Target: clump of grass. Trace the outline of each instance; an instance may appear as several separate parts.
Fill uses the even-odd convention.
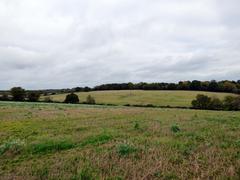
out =
[[[171,145],[172,147],[183,155],[186,156],[190,156],[188,155],[192,154],[193,151],[197,148],[197,144],[196,144],[192,142],[186,142],[186,143],[179,141],[175,141],[177,142],[173,142]]]
[[[55,152],[58,151],[70,149],[75,147],[76,145],[73,143],[69,141],[65,140],[61,141],[47,141],[37,144],[33,144],[30,148],[30,152],[34,154],[43,153]]]
[[[238,140],[234,143],[235,147],[240,148],[240,139]]]
[[[137,151],[137,148],[136,148],[132,145],[124,143],[125,144],[121,144],[117,146],[117,153],[121,156],[128,156],[128,155]]]
[[[91,136],[87,138],[81,143],[80,142],[80,146],[93,145],[99,145],[105,143],[109,141],[114,137],[108,134],[101,134],[96,136]]]
[[[137,122],[135,122],[134,127],[134,129],[138,130],[140,127],[139,123]]]
[[[173,173],[169,173],[168,175],[167,173],[163,179],[166,180],[170,180],[179,179],[177,175]]]
[[[27,112],[27,115],[31,116],[33,113],[31,112]]]
[[[79,173],[71,178],[73,180],[92,180],[96,179],[93,174],[94,174],[93,171],[94,170],[88,167],[87,168],[83,168]]]
[[[47,179],[49,174],[49,170],[48,167],[44,167],[40,168],[34,167],[33,170],[35,171],[31,172],[38,177],[40,179]],[[37,169],[34,169],[35,168]]]
[[[171,173],[165,174],[160,173],[162,172],[157,172],[153,174],[155,175],[154,176],[159,179],[168,180],[172,180],[179,179],[175,174],[170,172]]]
[[[172,125],[171,127],[171,131],[175,133],[180,132],[181,131],[179,126],[177,125]]]
[[[23,147],[25,143],[22,141],[18,139],[14,139],[16,140],[11,140],[4,143],[0,146],[0,155],[2,155],[6,153],[7,152],[11,153],[12,154],[16,154],[20,153],[23,148]]]
[[[222,141],[224,142],[221,142],[219,147],[226,149],[231,147],[232,144],[231,143],[227,141]]]
[[[78,127],[74,130],[77,131],[84,131],[88,129],[87,127]]]
[[[120,176],[115,176],[117,177],[114,177],[108,180],[124,180],[124,178]]]

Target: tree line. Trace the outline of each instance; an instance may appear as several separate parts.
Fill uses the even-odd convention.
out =
[[[134,83],[128,82],[130,83],[118,83],[104,84],[93,87],[92,88],[87,86],[85,87],[66,88],[64,89],[50,89],[31,91],[26,91],[26,93],[33,92],[41,94],[45,96],[64,93],[79,92],[99,91],[106,90],[185,90],[200,91],[221,92],[226,92],[240,94],[240,80],[236,81],[231,81],[227,80],[223,81],[214,81],[216,80],[208,81],[202,81],[194,80],[192,81],[181,81],[177,83],[145,83],[147,82]],[[3,94],[10,94],[10,91],[0,91],[0,94],[2,94],[5,96],[7,96]]]
[[[37,102],[39,101],[41,94],[41,92],[39,91],[27,91],[21,87],[13,87],[10,91],[10,93],[3,93],[3,94],[0,98],[1,101],[22,101]],[[66,95],[64,102],[65,103],[71,103],[73,104],[81,102],[79,100],[79,99],[78,95],[71,92],[71,93]],[[85,102],[83,103],[88,104],[95,104],[95,99],[90,95],[88,95]],[[48,96],[41,101],[44,102],[53,102],[51,98]]]
[[[208,81],[202,81],[195,80],[191,81],[181,81],[177,83],[145,83],[147,82],[134,83],[128,82],[130,83],[121,83],[103,84],[92,88],[88,87],[77,87],[72,89],[77,92],[85,91],[89,91],[110,90],[186,90],[201,91],[222,92],[227,92],[240,94],[240,80],[236,81],[227,81],[229,80],[221,81],[214,81],[216,80]]]
[[[39,101],[40,95],[41,97],[41,92],[37,91],[27,91],[21,87],[14,87],[12,88],[11,88],[10,92],[6,92],[2,93],[2,96],[0,96],[0,100],[5,101],[11,101],[9,100],[16,101],[26,101],[35,102]]]

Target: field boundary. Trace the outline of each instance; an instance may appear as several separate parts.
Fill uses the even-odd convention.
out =
[[[161,106],[149,104],[144,105],[134,104],[127,104],[123,105],[111,104],[97,103],[95,104],[79,103],[74,104],[61,102],[58,101],[54,102],[45,102],[41,101],[35,102],[23,101],[25,102],[19,101],[0,101],[0,106],[3,104],[17,104],[22,105],[20,104],[26,105],[24,104],[33,105],[55,105],[62,105],[73,106],[78,107],[76,106],[87,107],[93,107],[91,108],[98,107],[104,107],[102,108],[111,107],[116,107],[114,108],[120,107],[118,108],[123,107],[140,108],[145,108],[162,109],[184,109],[193,110],[210,111],[238,111],[236,110],[220,110],[214,109],[216,110],[210,109],[199,109],[191,107],[177,106],[171,106],[167,105],[165,106]]]

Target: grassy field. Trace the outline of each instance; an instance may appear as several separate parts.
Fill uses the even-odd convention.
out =
[[[81,102],[86,101],[86,98],[89,94],[95,98],[96,102],[97,103],[110,104],[123,105],[127,104],[136,105],[144,105],[151,104],[161,106],[167,106],[167,105],[176,107],[177,106],[186,107],[190,107],[191,105],[191,101],[195,98],[197,94],[203,94],[207,95],[211,97],[213,96],[218,97],[222,99],[226,96],[228,95],[232,95],[234,94],[224,93],[203,92],[201,91],[153,91],[131,90],[123,90],[121,91],[105,91],[87,92],[83,92],[77,93],[79,96]],[[66,94],[60,94],[58,95],[52,95],[51,98],[55,101],[63,102],[66,96]]]
[[[240,179],[240,112],[203,111],[191,110],[147,108],[95,106],[34,103],[8,103],[0,102],[0,179],[110,179],[167,179]],[[187,105],[190,100],[180,102]],[[144,93],[138,90],[131,93]],[[131,94],[127,90],[122,93]],[[126,103],[120,100],[119,99],[118,103]],[[110,96],[105,99],[111,100]],[[177,103],[174,99],[172,102]],[[132,100],[134,101],[134,94]]]

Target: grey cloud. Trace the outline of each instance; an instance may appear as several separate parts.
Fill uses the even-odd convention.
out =
[[[168,81],[175,82],[181,80],[199,79],[204,80],[219,79],[239,79],[240,59],[240,14],[238,8],[240,4],[238,0],[223,0],[219,1],[213,0],[174,0],[170,1],[162,0],[105,0],[101,1],[93,0],[86,1],[82,0],[44,0],[40,1],[22,0],[1,0],[0,5],[0,89],[7,89],[17,85],[32,89],[45,88],[56,88],[80,86],[92,86],[103,83],[137,81]]]

